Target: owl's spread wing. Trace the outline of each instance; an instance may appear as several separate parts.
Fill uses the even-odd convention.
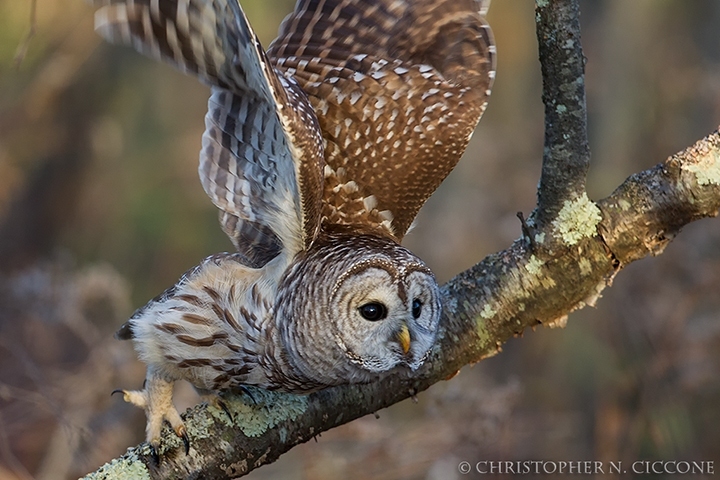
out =
[[[298,0],[295,11],[283,21],[278,37],[269,48],[268,54],[278,67],[294,76],[307,94],[317,114],[325,141],[326,177],[323,214],[329,224],[349,224],[364,223],[386,229],[399,239],[406,233],[419,209],[459,160],[486,105],[495,73],[495,49],[491,31],[484,18],[489,0]]]
[[[323,143],[316,117],[305,95],[293,79],[278,75],[269,63],[237,0],[96,0],[102,7],[95,13],[96,30],[109,41],[130,45],[147,56],[167,62],[186,73],[194,75],[212,87],[201,150],[199,172],[203,188],[220,211],[221,225],[251,266],[261,266],[285,248],[292,254],[308,246],[316,236],[320,221],[323,174]]]

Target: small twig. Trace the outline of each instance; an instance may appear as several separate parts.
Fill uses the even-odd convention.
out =
[[[30,21],[30,29],[28,33],[21,43],[19,44],[14,57],[13,64],[15,69],[19,70],[21,64],[26,56],[30,43],[36,32],[37,22],[37,0],[31,0]]]
[[[531,252],[535,252],[537,247],[534,238],[534,236],[524,216],[522,211],[518,211],[516,215],[519,219],[521,223],[521,228],[523,236],[527,239],[530,247]]]

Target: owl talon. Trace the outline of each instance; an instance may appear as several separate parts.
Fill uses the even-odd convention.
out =
[[[233,421],[234,423],[234,418],[232,414],[229,409],[228,405],[222,399],[218,398],[217,399],[217,406],[221,408],[227,415],[232,423]]]
[[[213,392],[208,390],[200,389],[196,389],[201,396],[203,400],[206,404],[211,405],[217,408],[222,409],[229,418],[232,423],[234,418],[226,402],[222,398],[218,392]]]
[[[188,455],[190,450],[190,442],[189,437],[186,430],[185,429],[184,425],[183,425],[180,432],[175,431],[181,438],[183,442],[185,450],[185,454]]]
[[[249,389],[246,387],[242,385],[238,388],[251,399],[254,405],[257,405],[257,401],[256,400]]]

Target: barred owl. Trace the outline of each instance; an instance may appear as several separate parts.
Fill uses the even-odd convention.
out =
[[[433,274],[421,260],[399,244],[421,206],[456,164],[485,108],[494,75],[495,50],[490,29],[484,20],[487,0],[299,0],[267,52],[262,49],[237,0],[97,0],[96,30],[111,42],[125,44],[199,78],[211,88],[200,156],[199,174],[203,188],[220,211],[220,223],[238,251],[213,255],[183,276],[179,282],[138,310],[118,332],[119,338],[132,339],[140,357],[148,366],[144,389],[123,392],[125,400],[146,409],[148,443],[157,448],[163,422],[167,420],[189,449],[184,425],[172,402],[173,382],[184,379],[206,393],[250,386],[306,394],[333,385],[368,382],[400,369],[418,370],[434,343],[441,313],[439,290]]]

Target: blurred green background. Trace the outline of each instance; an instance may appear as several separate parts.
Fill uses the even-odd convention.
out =
[[[233,248],[217,224],[217,212],[203,192],[196,173],[208,89],[194,80],[126,49],[104,44],[93,32],[91,7],[80,0],[38,0],[36,32],[18,69],[12,61],[30,28],[31,0],[0,0],[0,479],[70,479],[91,471],[143,439],[144,413],[108,396],[113,388],[138,388],[145,374],[129,343],[113,341],[112,332],[138,307],[170,285],[205,256]],[[596,307],[572,314],[564,330],[538,329],[508,343],[502,353],[421,394],[417,405],[408,401],[329,432],[251,474],[250,478],[454,479],[460,460],[691,460],[720,461],[720,222],[711,218],[688,226],[659,258],[639,261],[621,273]],[[590,0],[581,2],[592,157],[588,194],[597,200],[611,193],[629,174],[646,169],[711,132],[720,121],[720,2],[709,0]],[[543,122],[533,4],[531,0],[495,0],[488,16],[498,43],[498,73],[490,104],[461,163],[423,209],[405,244],[428,262],[442,282],[512,242],[521,233],[516,211],[530,212],[534,207],[542,150]],[[265,46],[294,3],[289,0],[243,0],[242,4]],[[178,405],[189,406],[199,401],[188,386],[178,388]]]

